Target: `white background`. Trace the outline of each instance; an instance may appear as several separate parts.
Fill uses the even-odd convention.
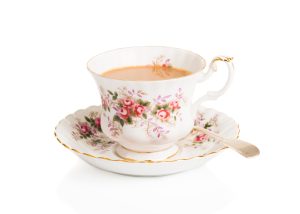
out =
[[[120,1],[19,1],[0,1],[0,71],[1,115],[0,128],[1,132],[0,173],[0,213],[179,213],[281,213],[299,213],[300,179],[299,104],[300,80],[299,57],[300,39],[299,26],[300,15],[297,1],[198,1],[194,0],[172,1],[153,0],[149,1],[134,0]],[[96,169],[86,164],[56,142],[52,132],[58,121],[74,111],[100,102],[96,86],[86,67],[87,59],[99,53],[111,49],[137,45],[158,45],[178,47],[197,52],[209,61],[216,55],[233,55],[236,72],[235,80],[229,91],[217,101],[204,104],[229,114],[239,122],[241,130],[240,137],[257,145],[261,150],[261,155],[253,159],[245,159],[234,152],[227,150],[201,168],[171,176],[152,178],[142,178],[117,175]],[[203,94],[206,89],[221,85],[225,77],[221,70],[205,84],[198,89],[196,95]]]

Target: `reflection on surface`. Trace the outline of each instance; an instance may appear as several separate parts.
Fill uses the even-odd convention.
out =
[[[58,188],[58,193],[61,200],[73,208],[78,214],[97,213],[140,213],[170,213],[175,212],[192,213],[196,212],[213,213],[228,204],[232,200],[233,195],[219,179],[205,167],[182,173],[163,177],[134,177],[115,174],[97,169],[79,160],[77,165],[63,178],[61,183]]]

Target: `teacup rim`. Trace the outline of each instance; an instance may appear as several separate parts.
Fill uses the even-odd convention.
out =
[[[189,79],[199,75],[205,69],[206,65],[206,60],[200,55],[192,51],[181,48],[166,46],[154,46],[148,45],[146,46],[131,46],[113,49],[102,52],[96,55],[95,55],[88,60],[86,64],[87,69],[91,74],[96,75],[101,78],[104,79],[116,82],[136,83],[151,84],[160,83],[171,82],[185,79]],[[89,66],[90,62],[96,58],[96,57],[109,53],[120,50],[128,49],[133,48],[149,48],[165,48],[176,49],[182,51],[184,51],[197,56],[198,57],[203,61],[204,65],[202,69],[191,74],[186,76],[162,80],[153,80],[141,81],[125,80],[121,80],[104,77],[98,73],[94,71]],[[112,69],[117,69],[118,67],[114,68]],[[180,68],[178,69],[182,69],[184,68]]]

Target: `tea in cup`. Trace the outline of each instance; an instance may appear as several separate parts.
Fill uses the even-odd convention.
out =
[[[231,57],[217,57],[213,59],[209,66],[208,70],[204,72],[206,64],[204,59],[199,55],[189,51],[170,47],[150,47],[136,47],[124,48],[106,52],[92,58],[87,65],[88,69],[92,74],[98,86],[102,100],[101,125],[103,133],[119,144],[115,152],[123,158],[134,160],[157,161],[166,159],[176,154],[178,150],[177,142],[182,139],[190,133],[194,124],[195,110],[203,101],[215,99],[224,94],[231,82],[233,75],[233,66]],[[193,103],[192,98],[196,85],[206,80],[217,70],[216,65],[217,62],[223,62],[227,64],[229,74],[226,82],[222,89],[218,91],[210,91]]]

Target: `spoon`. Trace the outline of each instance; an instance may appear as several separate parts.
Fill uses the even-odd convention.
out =
[[[256,146],[249,143],[245,141],[237,139],[228,139],[224,138],[221,136],[204,128],[200,127],[195,127],[194,130],[198,130],[211,137],[228,147],[234,150],[243,156],[247,158],[259,155],[260,153],[259,149]]]

